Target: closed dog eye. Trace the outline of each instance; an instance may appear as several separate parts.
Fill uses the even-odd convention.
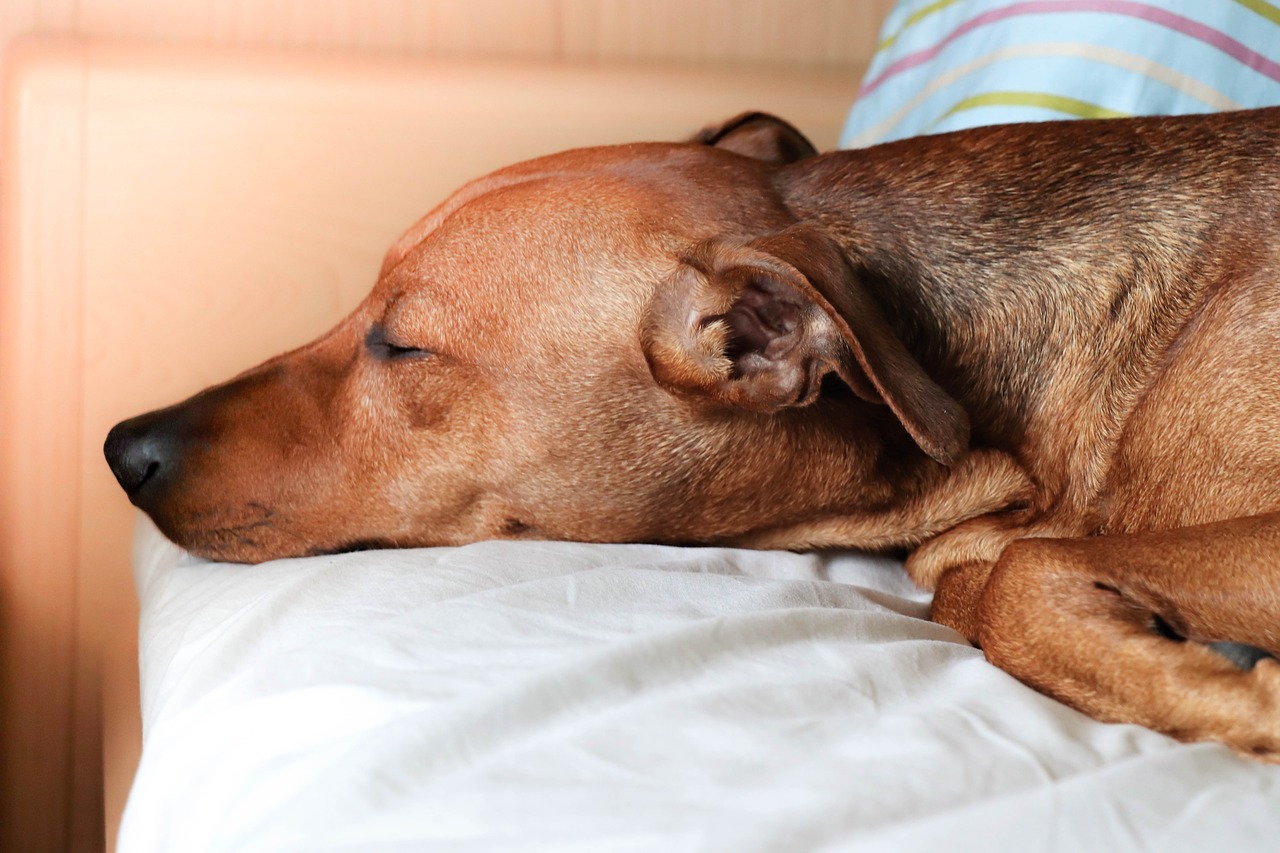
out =
[[[374,358],[386,361],[417,360],[428,358],[434,355],[433,351],[428,349],[410,345],[389,339],[385,327],[380,323],[372,326],[365,339],[365,347]]]

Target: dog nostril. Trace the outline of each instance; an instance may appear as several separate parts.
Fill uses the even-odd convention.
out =
[[[148,481],[152,479],[160,467],[158,462],[152,461],[147,467],[140,481],[137,485],[137,489],[145,485]]]
[[[104,447],[104,455],[115,478],[134,504],[141,507],[158,498],[163,483],[176,461],[181,439],[176,435],[172,424],[166,419],[145,415],[117,425],[109,432]]]

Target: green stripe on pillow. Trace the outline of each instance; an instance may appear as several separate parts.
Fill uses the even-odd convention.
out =
[[[972,96],[962,100],[945,112],[939,121],[966,110],[989,106],[1013,106],[1042,108],[1062,113],[1075,118],[1115,118],[1126,117],[1130,114],[1110,109],[1078,99],[1046,93],[1007,91],[995,91]]]

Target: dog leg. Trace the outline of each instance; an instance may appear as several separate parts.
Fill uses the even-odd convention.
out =
[[[909,556],[906,562],[906,573],[921,587],[934,590],[930,614],[931,620],[954,629],[975,645],[979,645],[977,611],[989,577],[999,557],[1014,540],[1025,538],[1069,535],[1061,527],[1043,522],[1027,525],[1021,512],[1011,512],[975,518],[961,524],[921,546]]]
[[[1245,669],[1212,649],[1214,643],[1242,644],[1276,655],[1280,648],[1280,513],[1157,533],[1127,534],[1087,539],[1035,539],[1013,542],[992,568],[972,616],[977,623],[972,630],[989,660],[1028,684],[1102,720],[1138,723],[1183,740],[1218,740],[1243,755],[1280,763],[1280,664],[1264,654]],[[964,587],[972,604],[972,578]]]
[[[931,620],[957,631],[974,645],[979,645],[979,630],[978,611],[982,596],[995,565],[993,562],[974,562],[953,567],[942,573],[936,585],[930,609]]]

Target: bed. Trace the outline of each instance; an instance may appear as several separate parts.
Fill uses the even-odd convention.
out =
[[[1099,724],[1025,687],[992,666],[953,632],[925,620],[927,599],[906,580],[895,560],[852,554],[800,554],[628,545],[482,543],[461,547],[285,560],[258,567],[206,564],[169,546],[145,520],[137,531],[137,572],[142,601],[144,751],[120,835],[120,851],[206,850],[719,851],[1265,850],[1280,832],[1280,774],[1206,744],[1184,746],[1140,727]]]
[[[175,400],[324,330],[370,287],[382,251],[406,225],[465,179],[504,163],[572,145],[679,136],[748,107],[777,111],[831,148],[857,82],[837,73],[400,61],[192,52],[94,42],[31,42],[13,66],[4,164],[3,404],[20,415],[6,422],[3,451],[9,671],[19,673],[29,710],[9,714],[6,742],[20,744],[9,785],[49,790],[49,800],[80,805],[104,794],[80,783],[60,801],[55,789],[71,764],[96,749],[100,718],[109,816],[127,796],[118,850],[1269,850],[1280,830],[1280,772],[1236,759],[1217,745],[1181,745],[1139,727],[1098,724],[1010,680],[956,635],[925,620],[927,601],[889,558],[652,547],[482,543],[458,549],[376,552],[277,562],[255,567],[201,563],[167,544],[144,519],[135,519],[100,459],[101,437],[120,418]],[[137,762],[135,655],[141,650],[142,761]]]

